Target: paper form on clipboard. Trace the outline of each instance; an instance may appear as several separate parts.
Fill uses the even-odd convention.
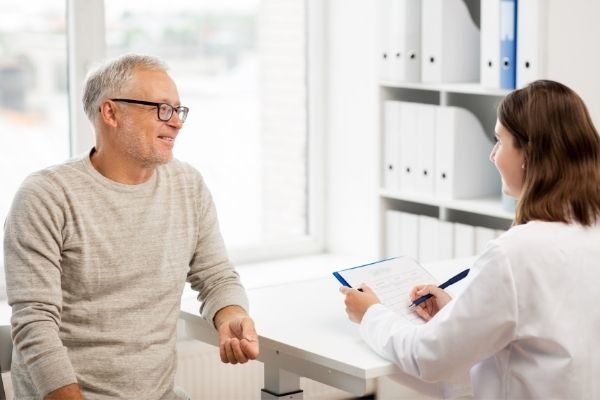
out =
[[[413,258],[406,256],[400,256],[333,272],[333,275],[345,286],[357,288],[364,283],[372,289],[383,304],[411,322],[419,325],[424,322],[410,307],[411,302],[409,298],[409,292],[416,284],[437,284],[437,280],[420,264]]]

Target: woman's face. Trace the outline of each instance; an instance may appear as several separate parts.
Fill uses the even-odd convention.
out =
[[[495,133],[496,143],[493,148],[490,155],[490,159],[495,165],[501,176],[503,188],[503,192],[507,195],[516,198],[520,196],[523,184],[524,170],[526,168],[525,161],[522,150],[515,147],[513,137],[506,128],[501,125],[497,120],[495,127]]]

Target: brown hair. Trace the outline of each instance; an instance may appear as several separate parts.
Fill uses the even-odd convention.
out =
[[[516,90],[507,95],[499,104],[497,113],[499,122],[506,128],[513,137],[514,146],[523,151],[525,162],[523,186],[517,206],[514,225],[522,224],[532,220],[571,222],[577,222],[587,226],[594,224],[600,218],[600,137],[594,126],[583,100],[572,90],[563,84],[548,80],[538,80],[521,89]]]

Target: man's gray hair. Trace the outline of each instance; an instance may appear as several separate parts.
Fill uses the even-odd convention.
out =
[[[153,56],[133,54],[126,54],[117,58],[109,60],[100,65],[88,73],[85,82],[83,96],[83,104],[84,110],[88,118],[93,124],[98,113],[101,102],[108,98],[119,96],[122,89],[126,88],[131,81],[136,70],[144,70],[167,71],[168,67],[164,62]]]

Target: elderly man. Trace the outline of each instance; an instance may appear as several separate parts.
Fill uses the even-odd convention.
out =
[[[87,155],[33,174],[25,180],[17,194],[5,225],[5,259],[8,301],[11,306],[14,345],[12,374],[15,396],[19,399],[180,399],[188,397],[174,386],[176,363],[176,329],[181,295],[186,279],[198,293],[202,315],[213,322],[219,333],[222,362],[243,363],[258,356],[259,347],[253,321],[248,315],[247,297],[236,272],[228,260],[211,196],[200,174],[190,165],[173,159],[172,149],[189,110],[181,104],[176,86],[160,60],[149,56],[126,55],[105,63],[88,76],[83,97],[84,109],[95,129],[96,144]]]

